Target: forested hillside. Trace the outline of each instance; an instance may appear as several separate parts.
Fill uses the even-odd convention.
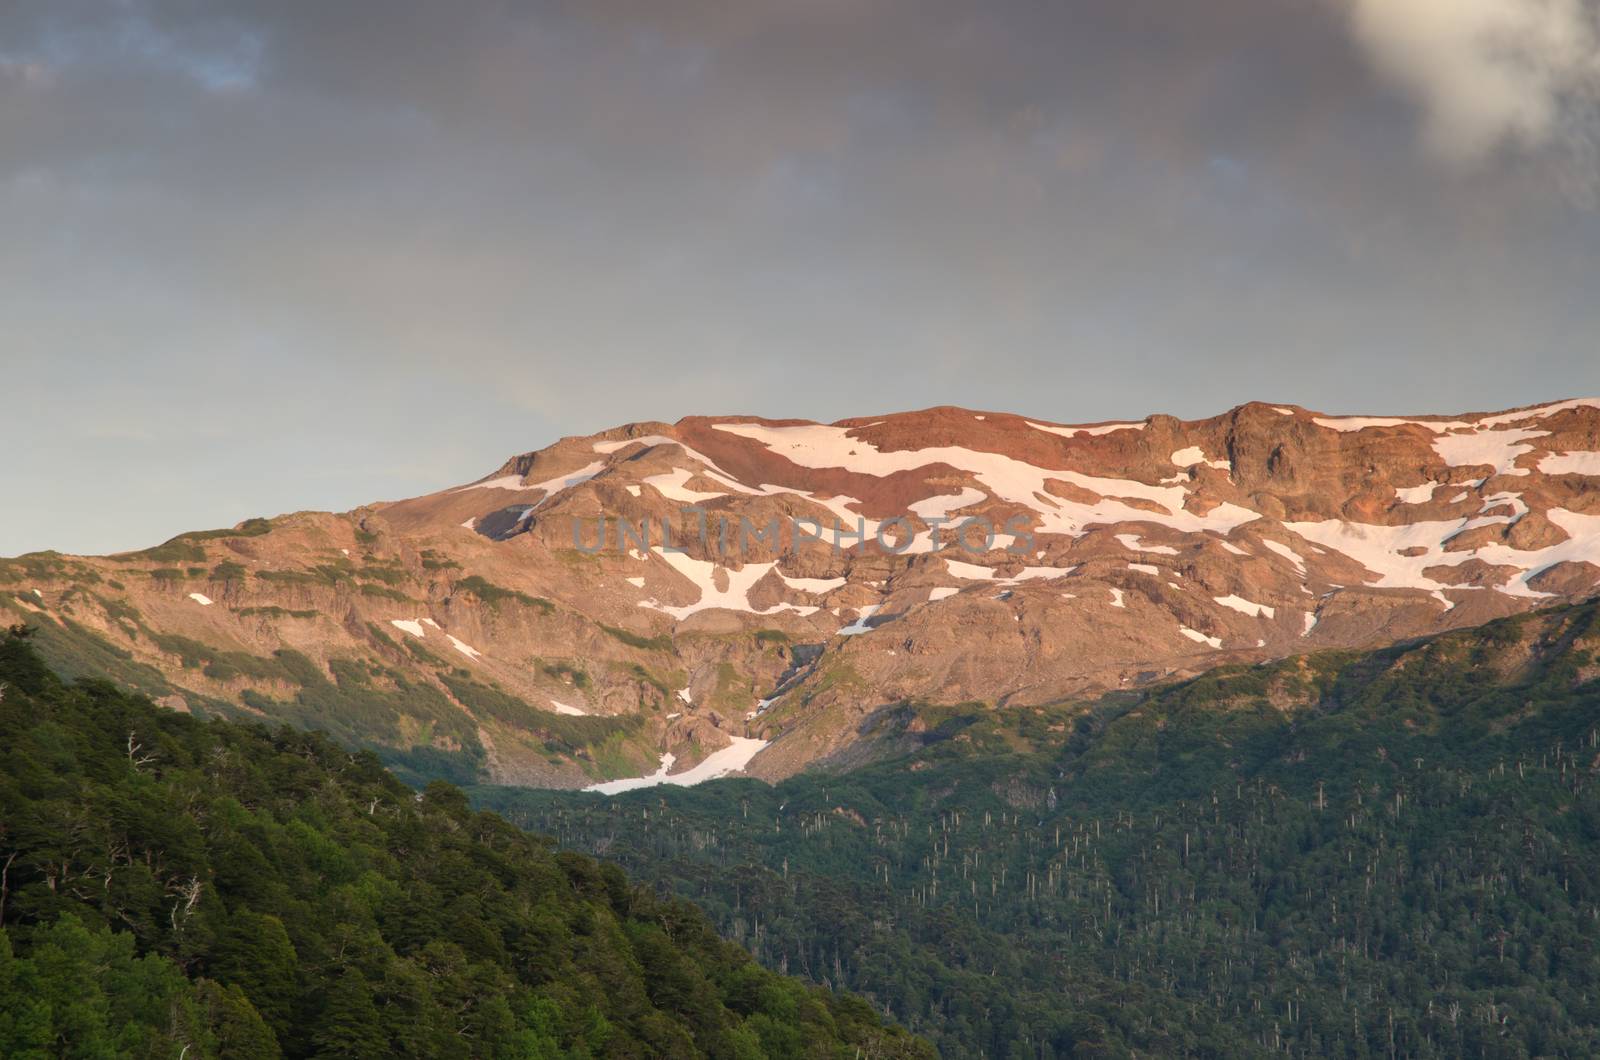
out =
[[[884,1025],[868,1005],[769,973],[722,939],[693,905],[632,887],[621,871],[529,836],[492,814],[474,812],[460,791],[440,783],[416,794],[384,771],[371,753],[349,753],[318,734],[191,719],[97,681],[66,686],[38,659],[20,628],[0,638],[0,1057],[496,1057],[912,1057],[932,1055],[927,1045]]]
[[[904,712],[902,741],[921,746],[900,759],[844,776],[798,776],[774,788],[749,781],[603,797],[481,788],[473,797],[561,843],[585,847],[702,904],[723,930],[770,966],[866,993],[952,1057],[1168,1056],[1511,1057],[1600,1055],[1600,675],[1598,605],[1589,602],[1369,654],[1331,653],[1224,671],[1150,693],[1044,710]]]

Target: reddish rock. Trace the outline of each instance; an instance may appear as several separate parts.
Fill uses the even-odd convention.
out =
[[[1441,565],[1424,568],[1423,575],[1445,585],[1482,587],[1504,585],[1521,572],[1520,568],[1503,565],[1492,565],[1474,557],[1456,566]]]
[[[1541,512],[1532,510],[1512,524],[1506,535],[1506,541],[1513,548],[1523,551],[1533,551],[1559,544],[1570,539],[1570,535]]]
[[[1502,542],[1505,534],[1505,524],[1496,523],[1474,527],[1461,531],[1447,539],[1443,544],[1443,550],[1450,552],[1471,552],[1487,546]]]
[[[1528,586],[1536,591],[1550,593],[1565,597],[1579,597],[1591,594],[1600,588],[1600,567],[1593,563],[1582,561],[1565,561],[1553,565],[1536,574],[1528,580]]]

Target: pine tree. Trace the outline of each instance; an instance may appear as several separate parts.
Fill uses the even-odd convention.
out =
[[[380,1060],[389,1055],[388,1043],[369,987],[361,972],[347,968],[330,986],[312,1038],[318,1060]]]

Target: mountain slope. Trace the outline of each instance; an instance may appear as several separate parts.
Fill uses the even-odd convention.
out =
[[[458,790],[437,783],[418,795],[385,773],[371,756],[350,754],[317,735],[182,718],[102,682],[63,687],[15,631],[0,640],[0,1052],[6,1056],[270,1057],[274,1056],[543,1058],[556,1056],[877,1057],[932,1055],[923,1044],[887,1027],[860,1000],[833,996],[766,973],[717,936],[694,908],[632,887],[617,869],[550,848],[490,814],[472,812]]]
[[[1592,1056],[1600,1043],[1600,603],[1524,615],[1371,653],[1330,652],[1258,665],[1225,667],[1193,680],[1092,702],[1001,712],[953,709],[902,739],[914,752],[846,775],[800,775],[772,787],[752,782],[612,797],[498,788],[476,789],[474,799],[529,827],[599,853],[696,901],[765,963],[865,992],[951,1057],[1184,1056]]]
[[[1078,427],[948,408],[830,424],[696,416],[674,424],[635,424],[517,456],[478,483],[342,514],[302,513],[182,537],[145,552],[94,558],[41,554],[0,562],[0,606],[40,626],[40,644],[56,664],[120,677],[177,709],[289,720],[377,750],[404,774],[571,788],[642,775],[738,769],[775,779],[816,764],[850,767],[881,753],[871,734],[902,710],[976,702],[1008,710],[1329,647],[1371,647],[1594,594],[1600,577],[1600,401],[1573,400],[1504,413],[1404,418],[1329,417],[1289,406],[1250,404],[1202,421],[1166,418]],[[962,519],[988,520],[963,539],[953,529]]]

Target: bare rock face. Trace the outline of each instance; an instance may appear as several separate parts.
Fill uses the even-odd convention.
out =
[[[1487,525],[1470,526],[1460,531],[1444,542],[1443,547],[1446,552],[1467,553],[1476,553],[1488,547],[1504,541],[1506,536],[1506,526],[1500,522]]]
[[[1570,540],[1570,534],[1562,527],[1551,521],[1544,512],[1530,511],[1512,523],[1506,533],[1506,541],[1511,547],[1520,551],[1541,551]]]
[[[1479,588],[1503,586],[1521,573],[1520,568],[1510,565],[1493,565],[1476,558],[1457,565],[1442,565],[1423,569],[1423,575],[1444,585]]]
[[[1529,578],[1528,586],[1538,592],[1546,593],[1565,598],[1581,598],[1600,591],[1600,563],[1565,561],[1553,565]]]
[[[733,417],[633,424],[514,457],[480,481],[425,496],[339,514],[303,513],[185,537],[139,554],[0,560],[0,605],[86,653],[144,678],[176,708],[285,718],[424,763],[455,754],[505,782],[573,787],[644,777],[682,783],[740,770],[775,778],[823,760],[842,766],[869,759],[882,718],[938,703],[1009,709],[1323,648],[1373,646],[1591,594],[1600,586],[1600,401],[1575,400],[1508,412],[1447,417],[1334,417],[1256,402],[1198,422],[1167,417],[1077,426],[950,408],[821,424]]]

